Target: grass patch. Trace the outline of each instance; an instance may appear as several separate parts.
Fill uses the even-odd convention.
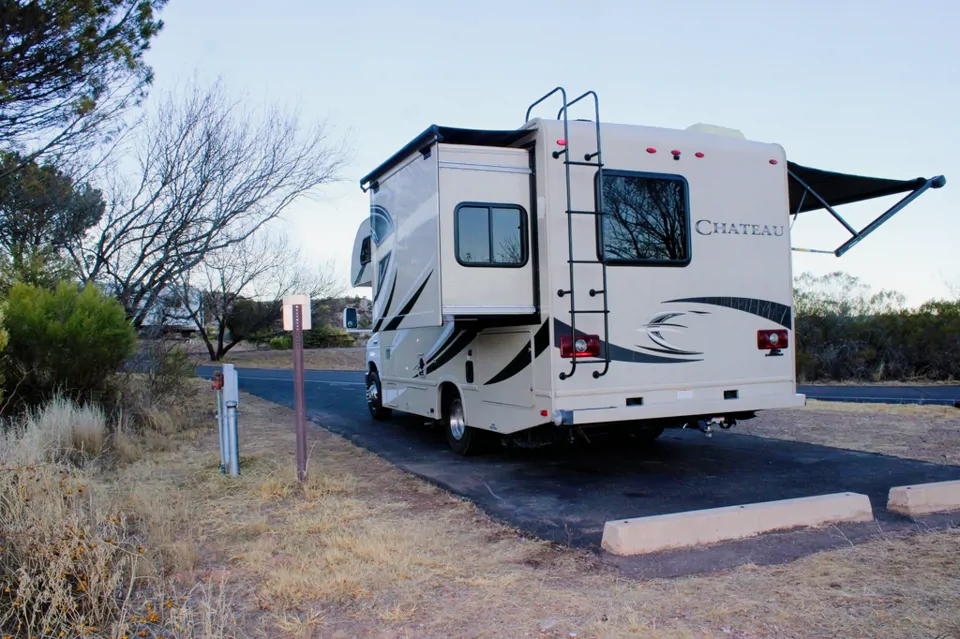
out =
[[[568,637],[572,631],[580,637],[686,637],[935,636],[960,630],[960,583],[955,556],[960,549],[960,534],[953,532],[887,538],[847,549],[817,554],[781,567],[746,566],[721,575],[673,580],[626,581],[589,554],[535,540],[494,522],[469,503],[403,473],[385,461],[322,429],[310,429],[309,479],[302,489],[295,481],[293,411],[244,394],[240,419],[241,478],[225,478],[216,471],[217,442],[212,429],[176,450],[154,454],[125,471],[123,481],[137,483],[138,511],[153,505],[158,518],[147,526],[183,584],[222,582],[236,594],[230,601],[232,613],[260,636],[301,637],[407,636],[412,637]],[[195,556],[179,556],[177,544],[196,549]]]
[[[322,429],[310,428],[308,481],[300,487],[295,480],[293,411],[244,393],[239,416],[241,477],[221,476],[212,392],[197,379],[199,391],[176,418],[154,416],[118,435],[108,432],[100,463],[47,462],[36,470],[69,468],[67,480],[53,473],[38,483],[32,474],[3,473],[5,495],[19,495],[21,487],[41,503],[42,488],[74,489],[73,501],[58,498],[34,513],[48,523],[37,525],[26,515],[2,519],[41,533],[21,537],[45,540],[30,559],[38,575],[50,544],[75,551],[77,542],[62,538],[64,520],[98,544],[98,554],[66,567],[84,573],[91,599],[77,610],[100,610],[64,618],[71,624],[100,624],[93,636],[240,637],[570,637],[810,637],[948,637],[960,634],[960,531],[898,536],[811,556],[782,566],[746,566],[720,574],[686,579],[629,581],[591,555],[534,539],[492,521],[473,505],[402,472],[385,461]],[[856,419],[859,414],[810,408],[762,418],[791,421],[794,432],[807,434],[823,414]],[[11,528],[5,523],[4,552],[10,553]],[[151,447],[149,433],[164,443]]]
[[[304,349],[304,365],[306,369],[325,370],[365,371],[365,349],[361,347],[346,348]],[[273,369],[292,369],[292,350],[247,350],[228,353],[223,362],[233,364],[238,367]]]
[[[941,464],[960,465],[960,410],[952,407],[933,405],[906,405],[829,402],[809,400],[806,407],[788,411],[771,411],[758,414],[757,418],[739,423],[733,432],[804,442],[852,450],[890,455]]]

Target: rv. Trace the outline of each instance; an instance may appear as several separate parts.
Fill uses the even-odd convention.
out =
[[[851,232],[851,239],[831,253],[839,257],[925,190],[943,186],[945,178],[890,180],[816,170],[790,161],[780,145],[746,139],[739,131],[701,124],[682,130],[600,121],[598,95],[591,90],[571,100],[559,86],[532,104],[518,129],[488,130],[430,126],[361,180],[361,189],[370,194],[370,210],[356,233],[351,274],[355,287],[371,287],[373,325],[367,346],[366,399],[373,418],[381,421],[397,411],[421,416],[445,429],[450,449],[468,455],[492,439],[520,443],[590,435],[592,429],[624,429],[641,442],[653,440],[667,428],[727,428],[764,410],[803,406],[805,398],[796,388],[790,219],[800,213],[827,210]],[[856,231],[835,211],[836,206],[901,193],[908,195],[862,230]],[[556,117],[530,117],[551,98],[560,103]],[[590,119],[572,119],[569,109],[589,107]]]

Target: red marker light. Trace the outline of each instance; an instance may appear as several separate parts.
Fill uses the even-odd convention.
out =
[[[544,417],[546,417],[549,415],[548,410],[544,409],[540,411],[540,415]]]
[[[769,162],[771,165],[775,165],[779,163],[778,162],[776,159],[770,159]]]
[[[564,139],[558,139],[556,142],[557,144],[561,146],[565,146],[566,144],[566,140]]]
[[[671,153],[673,155],[679,155],[682,153],[678,150],[672,150]]]
[[[656,149],[652,147],[648,147],[646,150],[647,152],[651,154],[656,153]]]
[[[701,152],[696,152],[695,155],[695,157],[699,158],[703,158],[704,156],[705,155]]]

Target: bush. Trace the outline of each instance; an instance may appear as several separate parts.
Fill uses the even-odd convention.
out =
[[[292,348],[292,337],[286,336],[277,336],[269,339],[269,345],[271,349],[278,350],[287,350]]]
[[[350,347],[355,345],[355,341],[352,335],[341,329],[335,329],[328,326],[321,326],[304,332],[304,348],[321,348]]]
[[[92,461],[104,450],[107,428],[103,414],[98,409],[80,406],[58,397],[37,410],[30,411],[0,436],[0,555],[0,635],[23,637],[89,636],[91,628],[101,628],[120,618],[117,595],[127,592],[136,559],[140,553],[126,516],[120,509],[90,497],[84,471],[74,467]]]
[[[797,374],[801,381],[828,380],[856,380],[875,381],[916,379],[953,380],[960,378],[960,301],[930,301],[917,308],[905,308],[902,295],[888,291],[874,293],[856,279],[841,273],[833,273],[817,278],[806,275],[799,278],[795,299]]]
[[[9,335],[4,368],[8,387],[14,390],[17,400],[28,405],[36,405],[59,393],[76,400],[94,399],[104,390],[107,380],[134,351],[137,338],[119,302],[104,295],[92,285],[82,289],[63,282],[53,291],[19,283],[10,288],[7,304],[6,328]]]

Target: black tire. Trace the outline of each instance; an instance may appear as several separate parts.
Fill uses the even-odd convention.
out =
[[[475,428],[467,426],[464,420],[462,401],[457,391],[444,393],[442,412],[443,425],[448,445],[453,452],[462,456],[468,456],[477,452],[481,447],[482,432]]]
[[[382,403],[382,387],[378,373],[375,371],[370,371],[367,375],[366,391],[368,408],[372,417],[378,421],[389,419],[392,414],[392,409],[384,407]]]

